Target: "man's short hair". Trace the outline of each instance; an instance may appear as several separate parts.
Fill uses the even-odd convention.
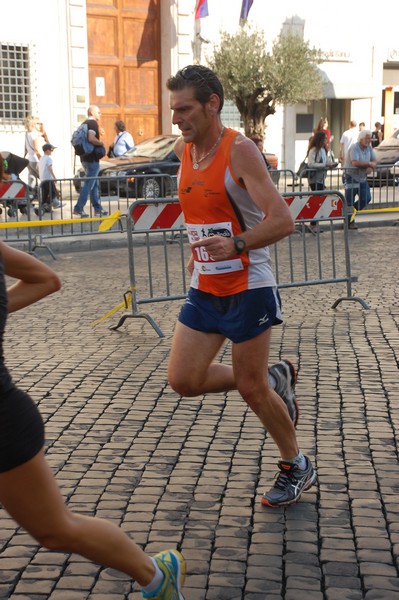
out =
[[[118,129],[120,132],[124,132],[126,129],[126,127],[124,121],[120,120],[117,120],[115,123],[115,125]]]
[[[173,92],[182,90],[188,87],[193,88],[195,97],[203,106],[209,101],[211,94],[216,94],[220,101],[219,112],[221,111],[224,103],[224,93],[222,84],[214,72],[210,69],[202,65],[189,65],[178,71],[175,76],[170,77],[166,83],[167,89]]]
[[[360,131],[358,137],[358,141],[360,141],[368,136],[371,138],[372,137],[372,133],[371,131],[367,129],[364,129]]]

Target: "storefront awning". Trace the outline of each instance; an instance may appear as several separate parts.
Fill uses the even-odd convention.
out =
[[[375,96],[375,85],[371,79],[367,79],[352,63],[338,62],[326,62],[318,66],[323,82],[323,90],[325,98],[348,99],[353,99],[370,98]]]

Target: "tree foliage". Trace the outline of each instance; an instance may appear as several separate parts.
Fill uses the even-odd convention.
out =
[[[292,33],[280,35],[273,44],[271,53],[267,52],[267,46],[263,31],[240,28],[237,34],[222,32],[219,46],[214,48],[213,56],[208,61],[210,66],[217,74],[223,85],[226,98],[235,102],[244,122],[245,134],[250,137],[254,134],[264,137],[264,123],[267,116],[275,113],[277,105],[292,104],[314,100],[322,97],[322,82],[316,65],[323,61],[320,51],[311,48],[301,37]]]

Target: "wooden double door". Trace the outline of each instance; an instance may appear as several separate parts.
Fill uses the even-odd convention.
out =
[[[113,141],[115,135],[114,124],[116,120],[121,119],[125,122],[127,130],[133,135],[135,143],[161,132],[160,83],[160,0],[87,0],[87,17],[89,68],[90,104],[97,104],[102,111],[101,125],[104,130],[104,141],[107,146]]]

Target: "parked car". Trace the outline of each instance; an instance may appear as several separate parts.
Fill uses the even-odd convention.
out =
[[[170,177],[176,175],[180,165],[180,161],[173,150],[177,135],[159,135],[141,142],[121,156],[100,161],[100,190],[102,195],[108,195],[117,194],[121,196],[155,198],[169,195],[176,190],[176,179]],[[80,169],[74,180],[74,186],[77,192],[81,190],[82,180],[85,175],[84,170]]]
[[[398,185],[399,181],[399,129],[397,129],[391,136],[379,144],[374,150],[377,160],[376,168],[373,172],[368,174],[368,180],[370,184],[375,186],[388,185]]]
[[[176,179],[171,177],[176,175],[180,165],[180,161],[173,150],[177,135],[159,135],[141,142],[120,157],[100,160],[100,195],[114,195],[134,197],[156,198],[170,195],[176,191]],[[266,153],[266,157],[270,165],[270,170],[273,181],[278,184],[280,172],[272,173],[278,166],[277,155]],[[79,193],[82,185],[82,178],[86,177],[82,167],[74,179],[75,190]]]

